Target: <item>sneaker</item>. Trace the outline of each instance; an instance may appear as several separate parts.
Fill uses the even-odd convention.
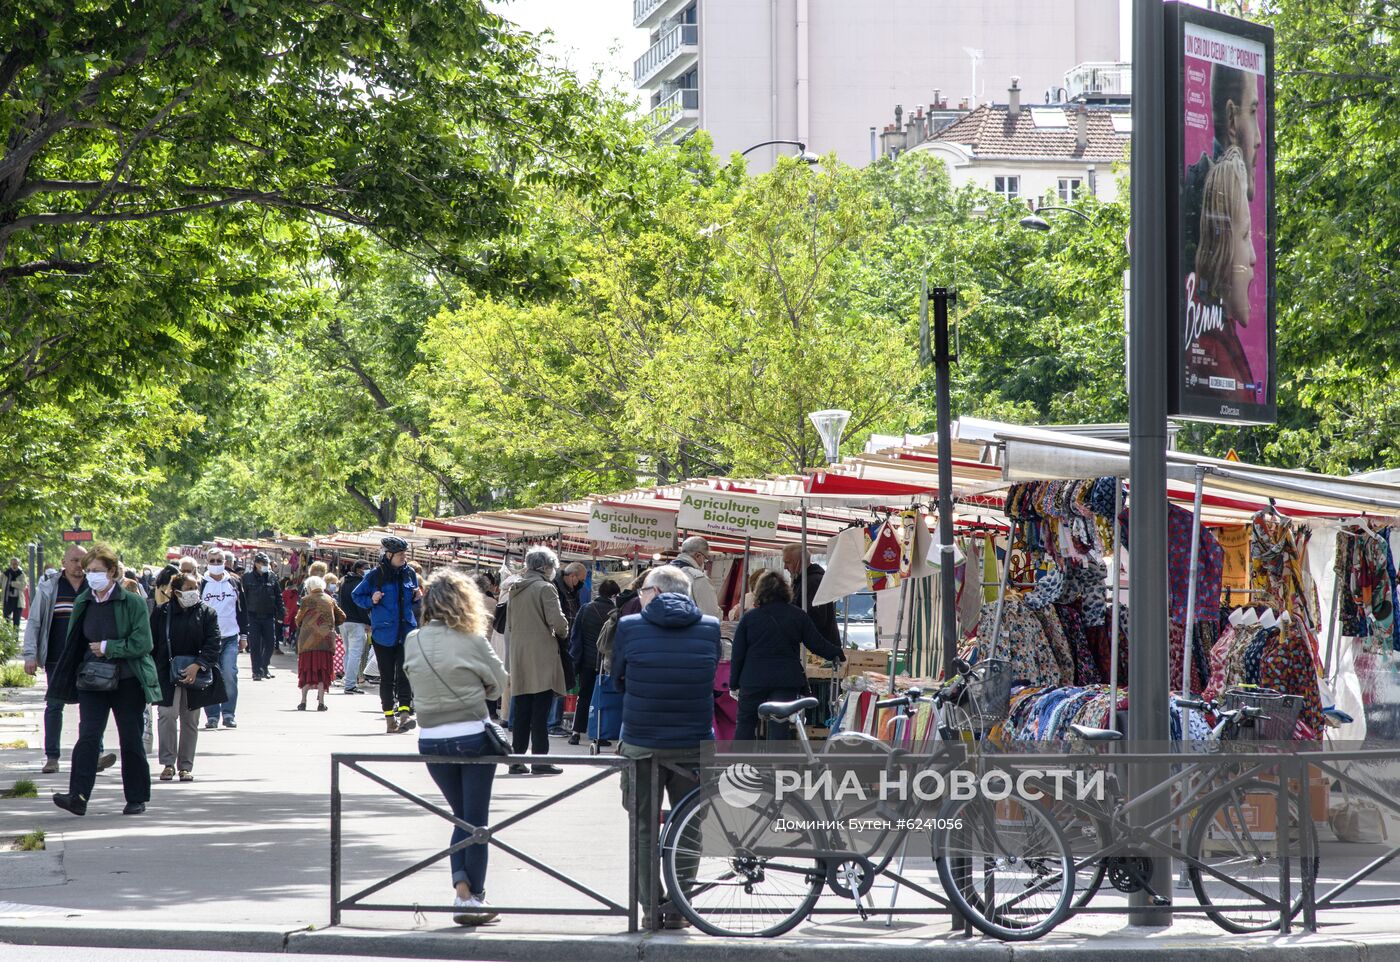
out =
[[[417,727],[416,719],[409,717],[405,717],[401,716],[398,728],[398,733],[405,733]]]
[[[235,729],[237,726],[235,719],[230,717],[223,719],[223,727],[230,729]]]
[[[555,737],[561,737],[572,734],[569,731],[559,726],[555,726],[548,729],[548,735]]]
[[[98,760],[97,767],[98,772],[105,771],[117,763],[117,754],[109,752],[101,755]]]
[[[557,775],[563,773],[563,768],[548,764],[538,764],[531,766],[532,773],[538,775]]]
[[[453,903],[454,907],[463,910],[453,916],[453,921],[457,924],[467,926],[474,926],[484,924],[494,920],[498,917],[498,913],[490,910],[484,898],[476,896],[466,899],[456,896]]]
[[[349,695],[354,694],[360,694],[364,693],[362,689],[353,686],[349,686],[343,689],[343,694]]]
[[[263,676],[260,674],[254,674],[251,680],[255,682],[263,680]]]
[[[44,774],[53,774],[59,771],[59,758],[47,758],[40,772]]]
[[[210,730],[217,729],[219,724],[217,719],[211,719],[213,718],[207,720],[204,726],[206,730]]]
[[[169,781],[173,780],[176,774],[174,767],[168,765],[164,767],[159,776],[159,780],[164,781]]]
[[[269,671],[263,673],[263,679],[271,679],[277,677]]]

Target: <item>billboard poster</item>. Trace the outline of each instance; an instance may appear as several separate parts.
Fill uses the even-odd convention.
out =
[[[1273,44],[1272,29],[1188,6],[1176,5],[1168,69],[1178,71],[1167,123],[1174,128],[1168,167],[1176,174],[1177,222],[1169,246],[1170,274],[1175,290],[1172,415],[1233,423],[1270,423],[1276,420],[1276,399],[1273,166]]]

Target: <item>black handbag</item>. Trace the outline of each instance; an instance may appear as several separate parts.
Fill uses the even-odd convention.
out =
[[[196,674],[194,681],[187,683],[182,680],[183,675],[190,665],[198,662],[197,657],[179,655],[170,657],[172,683],[194,690],[204,690],[212,686],[214,680],[212,667],[202,666]],[[166,646],[171,644],[171,636],[170,632],[172,615],[171,608],[167,605],[166,632]],[[169,604],[174,605],[176,601],[172,600]]]
[[[108,692],[117,690],[120,682],[119,665],[114,661],[99,657],[90,657],[81,664],[76,677],[76,687],[81,691]]]

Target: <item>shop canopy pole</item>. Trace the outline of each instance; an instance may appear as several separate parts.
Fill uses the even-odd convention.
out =
[[[912,579],[906,578],[901,583],[899,590],[899,602],[897,608],[897,621],[895,635],[889,661],[889,690],[892,695],[895,691],[895,681],[898,656],[903,635],[904,624],[909,585]]]
[[[1324,676],[1331,684],[1333,680],[1333,672],[1336,646],[1337,642],[1341,588],[1344,575],[1337,567],[1334,554],[1333,572],[1334,576],[1334,585],[1330,616],[1326,636],[1327,650],[1325,659]],[[1340,539],[1346,535],[1346,530],[1342,529],[1338,534],[1338,545],[1340,545]]]
[[[805,613],[809,610],[810,585],[808,583],[808,567],[810,563],[808,552],[808,508],[805,499],[801,503],[801,567],[799,575],[802,579],[802,608]]]
[[[740,614],[741,618],[746,611],[747,593],[747,587],[749,579],[749,571],[752,533],[746,533],[745,538],[743,560],[741,570],[741,578],[739,586],[741,595],[740,602]]]
[[[1110,669],[1110,716],[1109,727],[1115,731],[1119,730],[1117,709],[1119,681],[1119,644],[1121,601],[1121,557],[1122,545],[1120,517],[1123,505],[1123,487],[1121,478],[1114,478],[1115,493],[1112,523],[1113,547],[1111,570]]]
[[[1005,598],[1008,588],[1012,563],[1012,557],[1017,531],[1016,522],[1013,518],[1010,522],[1007,545],[998,590],[991,645],[985,652],[985,656],[989,658],[994,657],[997,650],[1003,618]],[[991,549],[995,560],[995,541],[993,537]]]
[[[1195,484],[1193,506],[1192,537],[1190,553],[1189,572],[1183,641],[1182,692],[1187,697],[1191,696],[1190,678],[1191,660],[1195,630],[1195,610],[1197,599],[1197,578],[1199,570],[1199,543],[1201,532],[1201,518],[1204,476],[1206,472],[1204,467],[1198,467],[1195,472]],[[1187,740],[1191,709],[1182,707],[1182,741]]]

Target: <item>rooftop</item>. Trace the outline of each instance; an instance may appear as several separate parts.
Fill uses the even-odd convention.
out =
[[[936,134],[932,139],[966,145],[982,158],[1031,158],[1052,157],[1075,158],[1090,162],[1111,162],[1124,160],[1131,137],[1130,114],[1127,109],[1090,106],[1087,110],[1087,144],[1082,149],[1077,142],[1079,105],[1022,106],[1013,117],[1006,104],[987,104],[979,107]]]

